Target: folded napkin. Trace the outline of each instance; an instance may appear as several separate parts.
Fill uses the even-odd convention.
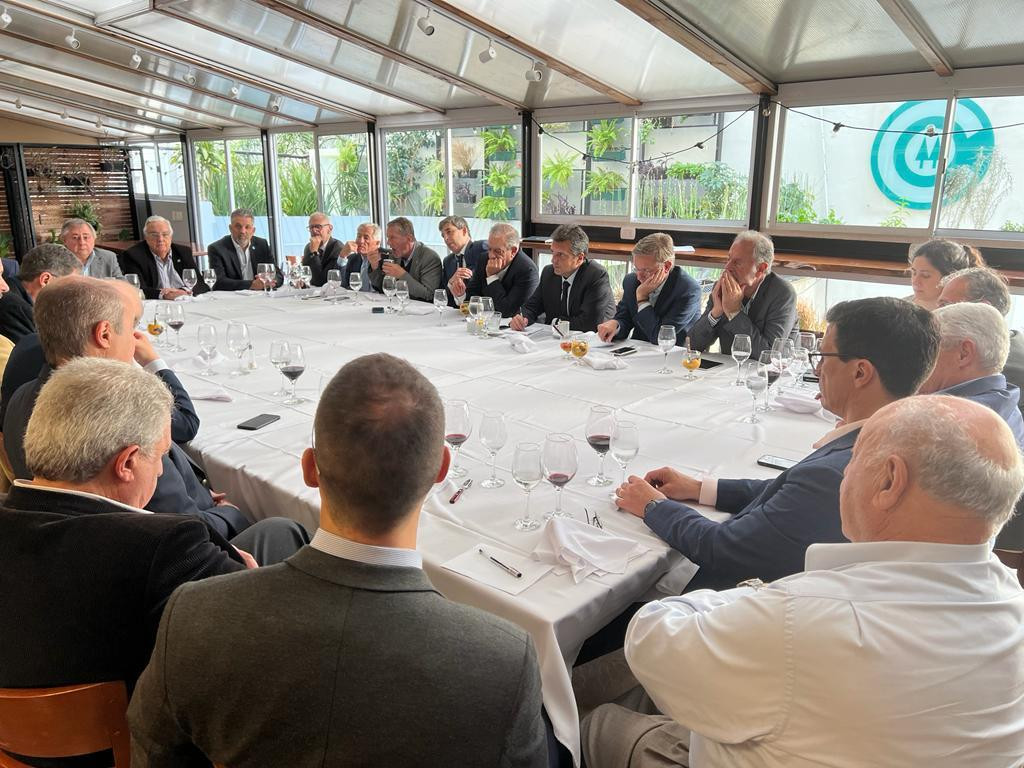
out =
[[[260,291],[249,289],[241,289],[236,291],[232,291],[233,295],[242,296],[249,296],[261,294],[265,291],[259,290]]]
[[[285,298],[302,297],[309,296],[311,297],[319,295],[319,289],[315,288],[293,288],[287,284],[277,289],[270,292],[270,297],[280,299]]]
[[[616,370],[628,368],[628,364],[624,361],[607,353],[595,352],[589,352],[586,356],[582,358],[583,363],[594,370]]]
[[[604,530],[570,518],[551,518],[541,533],[541,540],[532,553],[534,559],[544,563],[569,567],[576,583],[593,574],[602,575],[606,573],[624,573],[630,560],[648,551],[648,547],[637,542],[616,536]]]
[[[525,335],[516,333],[511,333],[508,337],[511,348],[518,353],[525,354],[535,351],[538,347],[537,343]]]
[[[226,390],[221,387],[194,387],[190,389],[189,395],[192,400],[200,400],[222,402],[232,402],[233,398]]]
[[[213,367],[221,363],[228,359],[218,351],[215,351],[213,356],[209,360],[201,354],[189,358],[188,361],[194,368],[201,370],[205,370],[209,367]]]
[[[818,390],[812,389],[803,390],[797,389],[782,390],[775,396],[775,402],[786,410],[799,413],[817,413],[821,408],[820,400],[817,399]]]
[[[611,341],[603,341],[597,333],[593,331],[587,332],[581,335],[581,338],[586,341],[591,349],[596,348],[612,346],[615,342]]]
[[[205,301],[209,300],[210,297],[205,293],[195,296],[188,294],[176,297],[173,301],[180,302]]]
[[[405,315],[422,316],[434,315],[437,311],[435,307],[418,301],[411,301],[406,304],[404,312]],[[396,302],[395,306],[398,306]]]

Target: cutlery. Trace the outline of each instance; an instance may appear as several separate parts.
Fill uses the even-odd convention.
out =
[[[457,502],[467,488],[468,489],[472,484],[472,478],[469,478],[463,482],[463,483],[451,498],[448,503],[453,504]]]

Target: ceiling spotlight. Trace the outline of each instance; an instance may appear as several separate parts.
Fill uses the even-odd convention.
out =
[[[416,23],[417,26],[424,35],[429,36],[433,35],[435,30],[434,26],[429,21],[430,13],[430,9],[428,8],[425,16],[419,18]]]
[[[22,102],[20,97],[16,97],[14,104],[17,110],[18,109],[22,109]]]
[[[542,80],[544,74],[540,62],[534,62],[533,66],[525,72],[524,76],[527,81],[538,82]]]
[[[495,59],[497,54],[497,53],[492,40],[489,40],[487,48],[480,52],[479,57],[480,62],[485,64]]]
[[[74,50],[80,49],[81,43],[77,38],[76,35],[76,30],[72,27],[71,33],[64,38],[64,40],[67,46]]]
[[[0,29],[6,29],[12,22],[12,18],[5,7],[2,7],[2,13],[0,13]]]
[[[229,90],[229,93],[232,98],[238,98],[240,91],[239,85],[233,83]]]
[[[137,69],[141,66],[142,58],[137,49],[135,49],[130,59],[130,64],[132,68]]]
[[[269,107],[272,112],[276,113],[280,111],[281,107],[281,101],[280,97],[276,97],[271,100]]]
[[[63,120],[67,120],[69,116],[67,109],[66,108],[61,112],[60,117]]]
[[[187,84],[192,85],[196,85],[197,81],[197,77],[195,72],[193,70],[189,69],[183,79]]]

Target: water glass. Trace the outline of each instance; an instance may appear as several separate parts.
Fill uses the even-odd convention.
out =
[[[195,286],[198,281],[196,269],[184,269],[181,274],[181,278],[187,292],[191,295]]]
[[[243,375],[249,373],[243,359],[251,346],[251,341],[248,326],[244,322],[230,321],[227,327],[226,338],[228,349],[238,360],[238,367],[231,372],[231,376]]]
[[[392,276],[388,275],[383,278],[382,288],[384,294],[388,299],[388,303],[386,309],[386,313],[392,313],[395,311],[392,305],[392,301],[397,293],[396,279]]]
[[[357,271],[351,274],[349,278],[349,288],[358,294],[362,289],[362,275]],[[358,295],[355,299],[358,300]]]
[[[741,377],[741,364],[750,357],[752,349],[750,336],[745,334],[739,334],[734,337],[731,347],[731,355],[737,365],[737,377],[734,383],[735,386],[745,386],[744,382]]]
[[[337,269],[333,269],[327,271],[326,288],[324,292],[326,301],[330,303],[336,303],[341,282],[341,271]]]
[[[490,453],[491,465],[491,476],[480,484],[485,488],[499,488],[504,485],[504,481],[496,476],[496,454],[505,445],[508,435],[506,423],[504,416],[501,412],[493,411],[486,411],[481,419],[480,434],[479,432],[481,442]]]
[[[780,378],[781,374],[780,370],[773,361],[771,351],[765,349],[759,356],[758,360],[764,367],[766,371],[768,386],[765,390],[764,395],[764,400],[762,405],[757,406],[757,411],[762,412],[769,412],[774,410],[769,403],[769,399],[771,388]]]
[[[768,383],[767,366],[759,361],[750,360],[744,363],[743,370],[744,384],[752,397],[752,408],[751,415],[740,420],[746,423],[755,424],[761,422],[756,413],[758,397],[768,389]]]
[[[443,316],[443,312],[448,303],[446,290],[442,288],[443,289],[435,289],[433,296],[433,303],[439,314],[439,327],[443,327],[445,325]]]
[[[271,287],[275,281],[276,275],[274,264],[270,263],[260,263],[257,267],[257,276],[264,286],[264,293],[269,299]]]
[[[395,286],[396,290],[395,294],[399,300],[400,305],[399,312],[400,314],[404,314],[406,305],[410,297],[408,282],[403,279],[395,280]]]
[[[211,268],[207,268],[202,271],[203,282],[207,285],[210,292],[210,300],[214,298],[213,292],[217,279],[216,271]]]
[[[526,492],[526,502],[524,516],[514,521],[514,527],[521,531],[532,531],[540,526],[540,521],[530,517],[529,504],[531,491],[540,483],[544,476],[541,458],[541,447],[538,443],[521,442],[516,445],[512,465],[512,477],[517,486]]]
[[[619,466],[621,470],[621,480],[620,485],[626,482],[626,470],[629,462],[636,457],[639,447],[639,430],[637,424],[631,421],[618,421],[613,428],[609,451],[613,459]],[[617,497],[614,491],[610,495],[611,500],[615,501]]]
[[[280,371],[290,360],[290,350],[289,343],[284,340],[275,340],[271,342],[269,353],[269,362]],[[286,388],[288,384],[288,379],[284,378],[285,382],[281,389],[273,393],[271,397],[285,397],[288,393]]]
[[[217,343],[217,334],[216,327],[210,323],[202,323],[197,328],[197,340],[201,355],[206,363],[206,368],[198,375],[210,377],[216,375],[213,366],[213,361],[216,355]]]
[[[134,273],[129,273],[124,275],[124,280],[135,288],[140,290],[140,279],[138,274]]]
[[[657,345],[664,355],[662,368],[655,372],[662,374],[672,374],[672,370],[667,366],[667,358],[669,353],[676,344],[676,331],[674,326],[670,325],[662,325],[659,329],[657,340]]]

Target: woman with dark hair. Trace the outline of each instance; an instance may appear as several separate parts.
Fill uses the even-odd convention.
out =
[[[908,299],[917,305],[930,310],[936,309],[941,291],[940,281],[944,276],[961,269],[976,266],[984,266],[985,262],[978,250],[972,246],[966,246],[949,240],[935,238],[917,246],[911,246],[908,260],[912,286],[914,293]]]

